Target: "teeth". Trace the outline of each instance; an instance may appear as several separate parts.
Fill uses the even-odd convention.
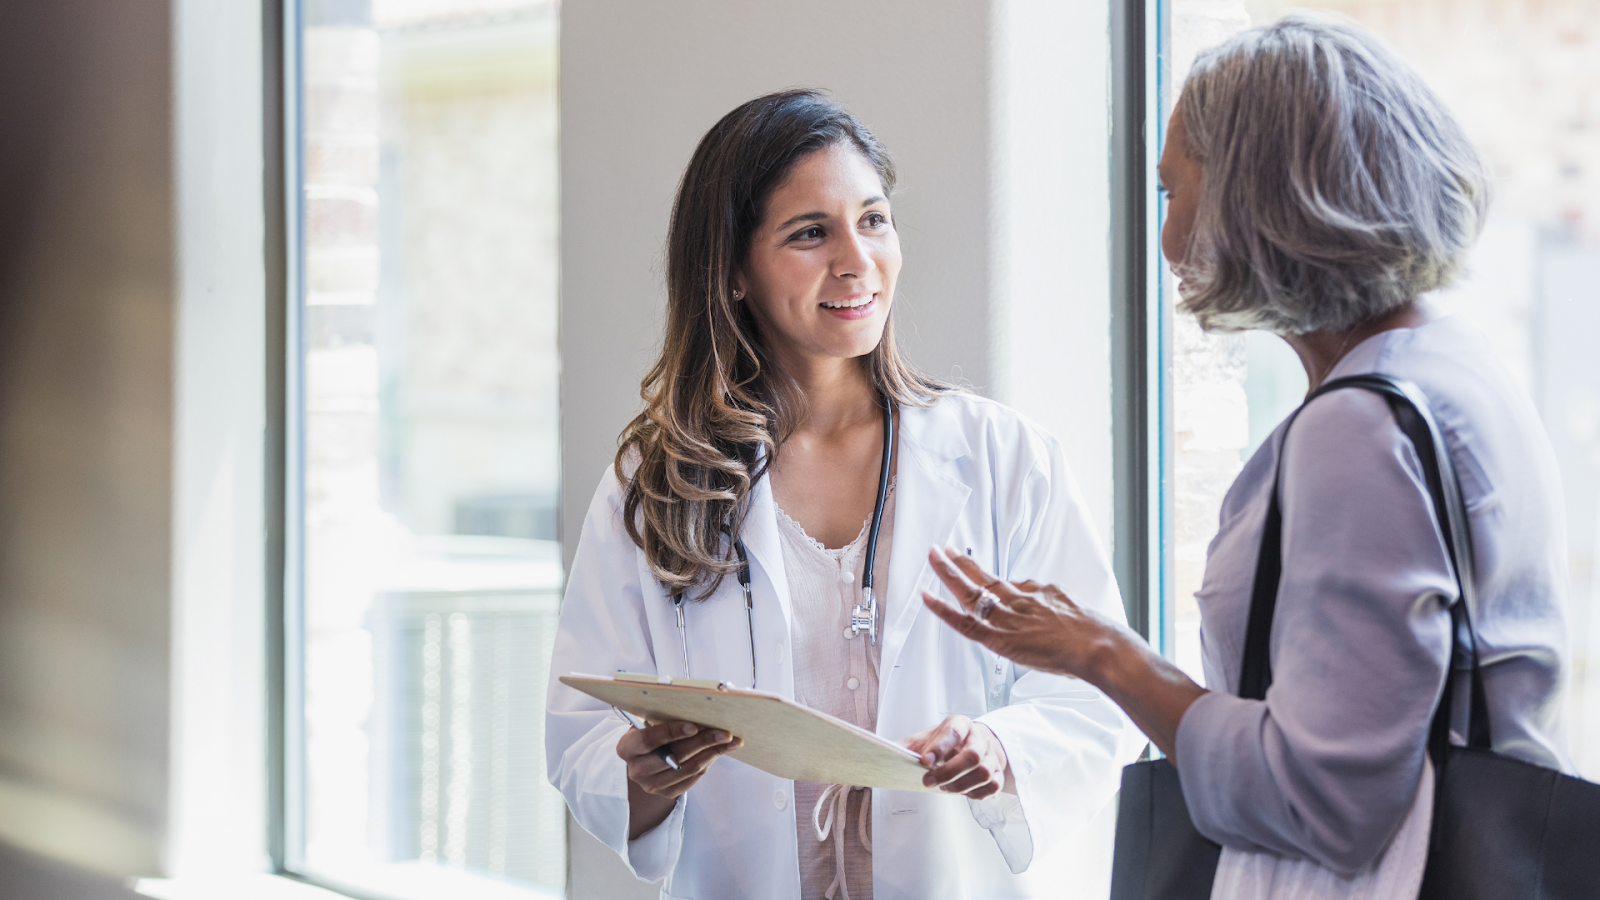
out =
[[[825,308],[836,309],[840,309],[857,308],[866,305],[872,301],[873,295],[867,295],[867,296],[848,301],[840,302],[825,302],[822,304]]]

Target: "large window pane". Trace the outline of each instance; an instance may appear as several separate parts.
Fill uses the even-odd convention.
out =
[[[1217,529],[1221,502],[1252,446],[1259,442],[1255,427],[1270,431],[1277,421],[1263,403],[1251,404],[1246,388],[1252,355],[1272,352],[1274,342],[1289,356],[1284,375],[1301,371],[1292,351],[1272,336],[1204,333],[1192,317],[1175,311],[1177,280],[1162,260],[1162,287],[1171,335],[1172,434],[1165,436],[1172,469],[1170,504],[1171,572],[1166,580],[1171,590],[1165,616],[1171,638],[1169,649],[1178,665],[1203,684],[1200,656],[1199,611],[1194,596],[1202,583],[1208,546]],[[1170,7],[1170,87],[1163,98],[1163,128],[1197,51],[1251,25],[1242,3],[1207,0],[1176,0]],[[1303,372],[1297,389],[1287,385],[1283,391],[1291,410],[1305,389]]]
[[[543,693],[562,575],[556,536],[557,436],[556,6],[548,0],[305,0],[301,14],[304,283],[301,329],[304,545],[302,677],[304,746],[288,748],[304,762],[291,810],[300,810],[290,857],[311,874],[390,896],[523,897],[562,891],[565,866],[564,806],[543,775]]]
[[[1493,209],[1463,282],[1436,298],[1443,307],[1471,318],[1494,342],[1502,359],[1533,396],[1557,452],[1566,493],[1570,553],[1573,674],[1569,692],[1572,744],[1578,765],[1590,777],[1600,777],[1600,486],[1600,357],[1589,348],[1600,326],[1600,158],[1600,24],[1592,4],[1501,0],[1461,3],[1432,0],[1321,0],[1317,5],[1346,14],[1381,36],[1411,62],[1449,105],[1485,157],[1496,179]],[[1193,601],[1223,491],[1246,457],[1304,394],[1306,380],[1291,350],[1271,335],[1209,336],[1180,314],[1174,320],[1174,504],[1176,657],[1198,674],[1197,612]],[[1178,84],[1196,50],[1242,28],[1271,21],[1298,4],[1276,0],[1179,0],[1172,5],[1173,83]]]

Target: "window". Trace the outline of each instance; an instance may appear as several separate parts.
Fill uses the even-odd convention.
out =
[[[1324,0],[1317,4],[1351,16],[1389,42],[1412,63],[1452,109],[1491,167],[1496,182],[1491,214],[1463,282],[1436,298],[1445,309],[1466,315],[1493,340],[1502,358],[1531,394],[1554,444],[1566,490],[1571,588],[1572,678],[1569,687],[1569,726],[1576,763],[1589,778],[1600,776],[1600,430],[1600,359],[1585,345],[1600,326],[1600,303],[1591,273],[1600,267],[1600,100],[1600,24],[1574,7],[1507,0],[1475,4],[1442,4],[1425,0]],[[1194,600],[1222,496],[1243,462],[1303,396],[1307,381],[1292,350],[1270,334],[1205,335],[1188,316],[1171,314],[1173,280],[1167,276],[1163,286],[1171,338],[1171,498],[1173,577],[1166,611],[1174,631],[1170,653],[1199,679],[1198,612]],[[1271,21],[1297,4],[1273,0],[1178,0],[1170,6],[1171,86],[1179,86],[1196,50],[1241,29]]]
[[[300,435],[291,470],[291,558],[300,557],[290,633],[286,802],[287,864],[295,872],[372,895],[470,898],[559,896],[566,876],[564,805],[545,777],[542,728],[545,681],[563,577],[558,544],[556,4],[550,0],[304,0],[298,27],[301,282],[291,358],[291,429]]]

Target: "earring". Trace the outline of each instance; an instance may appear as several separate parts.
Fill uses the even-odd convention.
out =
[[[734,290],[732,296],[735,301],[738,301],[742,299],[742,292],[738,290]]]

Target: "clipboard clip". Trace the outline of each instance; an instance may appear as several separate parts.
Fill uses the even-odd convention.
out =
[[[707,689],[733,690],[737,687],[726,682],[698,679],[636,673],[632,673],[621,670],[617,670],[613,677],[614,680],[634,683],[655,684],[666,686],[690,687]]]

